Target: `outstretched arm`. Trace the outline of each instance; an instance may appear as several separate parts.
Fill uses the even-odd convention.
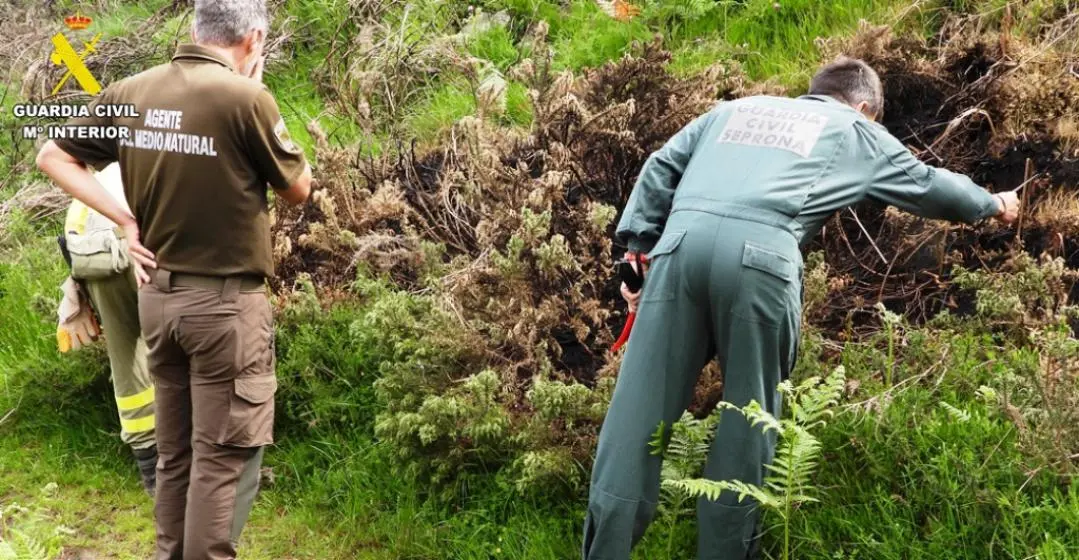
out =
[[[964,175],[927,165],[916,158],[906,147],[879,125],[858,122],[855,127],[857,141],[864,143],[871,156],[869,173],[871,177],[867,192],[867,197],[922,217],[972,224],[986,218],[997,217],[1006,222],[1014,220],[1017,209],[1017,201],[1014,193],[991,194]]]

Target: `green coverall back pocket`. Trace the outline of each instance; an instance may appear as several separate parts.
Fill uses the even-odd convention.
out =
[[[770,326],[780,326],[786,321],[792,305],[792,287],[797,274],[797,265],[790,259],[779,253],[747,241],[743,250],[740,287],[737,300],[734,305],[733,312],[742,319]]]
[[[677,268],[671,261],[670,256],[677,250],[685,236],[686,231],[666,231],[648,255],[649,265],[645,275],[645,281],[641,301],[666,301],[674,299],[679,281]]]

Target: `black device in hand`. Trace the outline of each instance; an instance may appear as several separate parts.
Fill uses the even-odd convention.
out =
[[[636,293],[640,291],[643,285],[644,277],[634,269],[633,263],[625,259],[623,259],[617,262],[620,279],[624,282],[631,293]]]

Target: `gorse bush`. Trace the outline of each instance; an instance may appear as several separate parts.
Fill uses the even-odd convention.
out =
[[[405,293],[377,280],[359,280],[351,287],[353,298],[323,310],[311,282],[301,278],[298,289],[285,299],[278,323],[279,428],[284,442],[303,437],[342,443],[353,437],[377,437],[402,475],[425,482],[438,495],[448,499],[468,478],[497,472],[518,493],[556,495],[579,490],[585,474],[579,458],[588,455],[594,442],[595,425],[603,418],[613,380],[600,381],[596,388],[539,377],[533,381],[522,402],[514,403],[503,388],[505,381],[495,369],[485,368],[480,342],[461,332],[457,319],[439,308],[434,298]]]
[[[1014,345],[1002,355],[1007,366],[997,386],[1001,389],[997,404],[1003,414],[1014,422],[1019,433],[1021,448],[1034,459],[1034,468],[1047,468],[1065,474],[1072,474],[1079,465],[1076,454],[1079,449],[1079,431],[1075,430],[1079,400],[1079,348],[1073,327],[1077,317],[1077,308],[1069,303],[1069,296],[1079,273],[1067,267],[1062,259],[1045,256],[1038,261],[1021,252],[995,272],[959,270],[956,274],[956,285],[975,293],[975,314],[965,322],[967,327],[1004,337]]]
[[[1012,422],[1017,430],[1019,447],[1028,455],[1032,469],[1039,470],[1046,469],[1071,478],[1079,467],[1079,412],[1079,344],[1067,323],[1036,328],[1030,335],[1032,341],[1028,346],[1011,349],[1003,356],[1008,366],[992,394],[998,413]]]

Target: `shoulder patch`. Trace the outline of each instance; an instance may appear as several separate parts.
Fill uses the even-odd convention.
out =
[[[274,137],[281,148],[289,152],[295,153],[300,151],[299,147],[292,141],[291,137],[283,118],[279,118],[278,122],[274,125]]]

